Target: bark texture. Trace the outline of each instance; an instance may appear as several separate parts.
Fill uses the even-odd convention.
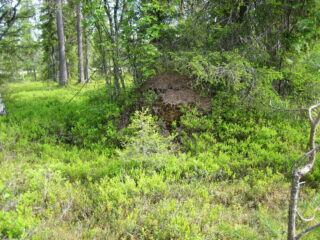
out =
[[[6,109],[3,101],[2,98],[1,93],[0,96],[0,116],[6,115]]]
[[[89,43],[88,36],[85,30],[85,54],[84,71],[84,76],[86,81],[89,81],[90,76],[88,75],[90,75],[89,68]]]
[[[95,23],[97,30],[100,44],[98,45],[100,53],[102,60],[102,68],[103,74],[105,78],[106,86],[108,86],[110,85],[110,81],[108,77],[108,66],[106,56],[107,55],[105,49],[102,44],[103,44],[103,40],[102,31],[100,25],[97,23]]]
[[[300,187],[302,183],[300,182],[301,178],[308,174],[312,169],[316,160],[316,153],[320,146],[320,145],[316,146],[316,136],[317,130],[320,120],[320,110],[314,120],[313,115],[313,110],[320,108],[320,103],[307,109],[300,109],[303,110],[307,110],[308,112],[310,124],[310,133],[309,142],[308,146],[311,150],[302,157],[302,159],[298,159],[295,164],[292,176],[292,182],[291,186],[289,206],[288,215],[288,235],[287,240],[297,240],[311,231],[316,228],[320,227],[320,224],[317,224],[305,230],[297,235],[296,232],[296,226],[297,216],[299,216],[302,221],[310,221],[304,218],[300,215],[298,211],[298,207]],[[299,162],[305,165],[299,165]],[[303,162],[307,161],[306,163]]]
[[[67,85],[67,66],[66,62],[65,43],[65,39],[63,21],[62,4],[61,0],[56,0],[56,5],[57,11],[56,15],[57,29],[58,38],[59,46],[59,82],[61,86],[63,86]]]
[[[115,0],[113,8],[110,5],[108,0],[104,0],[104,7],[108,20],[109,25],[109,29],[107,33],[111,41],[112,45],[112,55],[113,69],[113,73],[115,92],[115,96],[120,95],[120,84],[123,89],[125,88],[125,84],[124,79],[122,73],[120,62],[121,54],[120,47],[120,34],[121,26],[123,23],[124,15],[127,11],[127,0]]]
[[[78,82],[80,83],[84,83],[84,78],[83,59],[83,49],[82,30],[82,18],[81,5],[82,4],[78,3],[77,8],[77,34],[78,52],[78,78],[79,76]]]

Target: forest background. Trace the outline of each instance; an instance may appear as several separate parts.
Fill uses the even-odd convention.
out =
[[[285,239],[298,239],[296,234],[318,223],[320,163],[316,161],[311,172],[303,180],[294,230],[288,228],[288,213],[292,173],[306,162],[295,160],[313,148],[318,138],[309,143],[310,125],[318,112],[312,112],[308,117],[308,108],[318,103],[320,95],[320,44],[319,40],[320,0],[111,0],[0,0],[0,89],[6,109],[0,119],[0,238],[5,239]],[[181,89],[183,95],[194,96],[193,101],[181,100],[177,94],[173,94],[176,104],[168,104],[165,93]],[[316,229],[307,233],[302,239],[319,239],[320,231]],[[303,221],[315,214],[314,221]]]

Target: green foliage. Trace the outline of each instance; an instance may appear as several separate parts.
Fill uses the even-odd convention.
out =
[[[187,149],[200,161],[204,161],[205,165],[215,166],[215,171],[210,173],[216,178],[226,177],[231,179],[244,177],[254,169],[264,170],[270,168],[275,172],[280,172],[285,175],[291,173],[287,171],[293,164],[293,160],[303,152],[306,145],[307,139],[308,127],[307,122],[298,119],[276,122],[277,116],[273,113],[264,114],[253,107],[238,107],[231,111],[229,104],[233,106],[239,105],[239,100],[232,101],[226,98],[218,98],[213,103],[213,111],[212,115],[206,116],[201,116],[196,110],[188,111],[181,121],[184,131],[181,139]],[[314,176],[318,175],[315,171]]]
[[[297,102],[304,102],[307,104],[311,104],[319,98],[319,93],[318,82],[320,74],[319,69],[319,65],[320,49],[318,43],[310,49],[301,54],[304,51],[296,49],[296,51],[302,55],[297,55],[293,53],[287,55],[286,61],[282,70],[284,74],[284,81],[279,83],[279,85],[286,85],[288,90],[287,96],[288,95]]]
[[[127,129],[133,131],[132,135],[127,137],[124,151],[119,152],[119,156],[121,160],[126,161],[136,161],[146,165],[151,165],[158,168],[162,167],[166,164],[166,160],[169,155],[173,154],[174,146],[171,141],[174,138],[170,137],[165,137],[160,134],[158,128],[157,123],[152,115],[148,114],[148,110],[147,109],[135,112],[132,118],[132,122]]]
[[[145,102],[146,106],[152,106],[158,99],[158,95],[152,90],[149,90],[145,91],[142,95],[143,100],[144,98],[144,104]]]
[[[251,62],[236,50],[232,52],[214,52],[204,55],[200,55],[194,52],[188,52],[174,53],[172,54],[175,70],[179,71],[192,77],[195,79],[194,84],[209,95],[213,95],[218,93],[227,95],[236,94],[240,97],[248,99],[253,98],[259,101],[263,101],[266,99],[276,99],[276,95],[272,89],[272,84],[279,79],[283,79],[283,75],[282,73],[271,68],[263,67],[262,68]]]
[[[143,43],[145,44],[137,44],[137,45],[129,43],[127,49],[128,53],[130,54],[129,63],[129,64],[134,66],[134,70],[133,75],[137,83],[140,83],[151,77],[155,74],[156,70],[155,68],[156,60],[161,54],[156,47],[151,44]]]
[[[48,1],[44,1],[44,3],[41,9],[41,14],[40,18],[41,22],[40,29],[41,27],[41,45],[43,53],[42,60],[43,65],[41,71],[44,79],[51,80],[56,80],[57,76],[58,68],[58,57],[56,53],[58,45],[58,40],[56,34],[57,31],[55,22],[56,20],[54,8],[52,7]]]
[[[285,228],[287,196],[289,180],[286,176],[293,160],[301,153],[307,140],[306,134],[308,126],[298,116],[294,118],[286,113],[263,112],[260,105],[239,104],[239,96],[220,95],[213,102],[213,113],[204,117],[194,109],[187,109],[178,127],[176,140],[182,143],[184,153],[179,153],[171,138],[160,135],[159,122],[145,110],[135,113],[131,123],[122,136],[118,136],[115,124],[121,110],[133,100],[125,95],[118,102],[110,103],[99,83],[89,84],[71,102],[67,102],[80,87],[71,85],[67,88],[60,88],[52,84],[29,83],[8,85],[4,97],[10,115],[0,118],[0,237],[22,239],[32,235],[32,239],[67,239],[74,238],[93,239],[98,238],[118,239],[125,238],[148,239],[253,239],[281,239]],[[318,202],[318,197],[314,190],[308,189],[301,207],[309,212]],[[116,150],[120,140],[125,142],[123,149]],[[308,181],[317,182],[318,176],[314,173]],[[317,239],[316,233],[309,238]],[[315,200],[308,205],[310,198]]]
[[[222,52],[224,53],[215,52],[211,53],[207,56],[198,55],[193,52],[188,52],[174,58],[174,62],[179,66],[175,67],[179,70],[184,72],[191,76],[195,76],[197,85],[212,85],[215,89],[224,90],[228,90],[232,92],[236,92],[250,86],[250,84],[253,80],[253,73],[249,73],[252,67],[248,61],[236,52]]]
[[[303,114],[277,111],[269,106],[270,102],[278,107],[306,106],[319,100],[319,1],[261,1],[230,1],[124,0],[114,1],[91,0],[82,2],[84,18],[83,24],[93,48],[88,50],[92,60],[92,82],[82,86],[74,85],[71,79],[68,87],[61,88],[52,83],[31,82],[4,85],[4,99],[9,115],[0,118],[0,238],[7,239],[205,239],[233,240],[281,239],[285,237],[288,192],[293,161],[304,152],[308,141],[308,122]],[[34,21],[22,18],[12,27],[7,39],[0,41],[0,77],[3,81],[36,79],[39,72],[47,79],[56,80],[58,65],[55,12],[49,1],[43,1],[40,20],[35,20],[41,28],[41,51]],[[152,77],[156,72],[176,70],[191,77],[191,84],[211,100],[212,110],[205,113],[186,106],[182,117],[172,125],[169,133],[161,122],[145,110],[135,112],[128,127],[119,132],[129,107],[136,103],[133,89]],[[69,75],[76,77],[76,42],[74,10],[75,2],[67,1],[63,8]],[[307,182],[300,208],[310,215],[319,202],[319,196],[314,188],[319,186],[320,165],[317,161],[313,172],[305,178]],[[143,93],[144,105],[151,107],[159,96],[153,91]],[[318,239],[318,231],[307,236],[311,240]],[[26,10],[33,4],[29,1],[24,1]],[[126,91],[120,91],[120,85],[126,85]],[[18,71],[28,71],[26,77]],[[309,224],[299,224],[300,230]],[[105,78],[103,84],[96,76]],[[44,64],[38,67],[40,59]]]
[[[0,83],[4,82],[15,81],[15,82],[23,80],[37,80],[37,71],[39,71],[39,66],[41,55],[40,46],[39,42],[32,33],[32,30],[36,28],[36,24],[31,17],[36,13],[32,5],[29,1],[20,1],[20,3],[17,18],[14,25],[12,25],[4,38],[0,40]],[[3,21],[2,14],[8,10],[8,6],[14,3],[13,2],[5,2],[1,3],[0,18],[0,35],[2,35],[2,28],[6,25]]]

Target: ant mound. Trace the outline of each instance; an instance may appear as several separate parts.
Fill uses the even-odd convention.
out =
[[[152,110],[169,124],[173,122],[178,120],[182,114],[181,110],[181,106],[191,106],[196,107],[202,112],[206,112],[210,111],[211,103],[209,99],[201,96],[198,91],[197,91],[191,87],[191,80],[185,75],[175,72],[169,73],[160,73],[156,75],[151,79],[143,84],[139,89],[139,90],[142,95],[142,102],[146,102],[143,98],[145,92],[154,92],[157,97],[155,101],[152,106]]]
[[[210,111],[211,107],[211,103],[209,99],[201,96],[199,92],[196,89],[192,88],[192,82],[190,78],[177,72],[168,72],[166,73],[159,73],[157,74],[149,80],[143,83],[137,90],[139,97],[138,104],[130,111],[126,111],[125,116],[122,116],[122,123],[120,128],[125,127],[129,122],[129,116],[133,111],[147,107],[150,109],[152,113],[163,119],[168,129],[171,129],[172,122],[176,121],[178,123],[182,114],[181,107],[192,106],[190,107],[195,107],[201,112],[206,113]]]

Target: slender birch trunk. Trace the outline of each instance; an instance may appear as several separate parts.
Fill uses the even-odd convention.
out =
[[[120,39],[120,31],[122,23],[123,23],[124,15],[127,11],[127,1],[123,1],[115,0],[112,8],[108,1],[104,0],[104,7],[109,23],[109,31],[107,31],[112,45],[112,53],[113,71],[115,96],[120,95],[120,83],[123,89],[125,85],[124,79],[122,75],[121,68],[121,62]]]
[[[0,116],[6,115],[6,109],[4,103],[2,99],[1,92],[0,95]]]
[[[102,44],[103,42],[103,38],[100,25],[98,24],[96,24],[97,32],[98,30],[99,44],[99,50],[101,55],[102,61],[103,74],[105,78],[106,86],[108,86],[110,85],[110,81],[108,77],[108,66],[106,56],[106,52]]]

